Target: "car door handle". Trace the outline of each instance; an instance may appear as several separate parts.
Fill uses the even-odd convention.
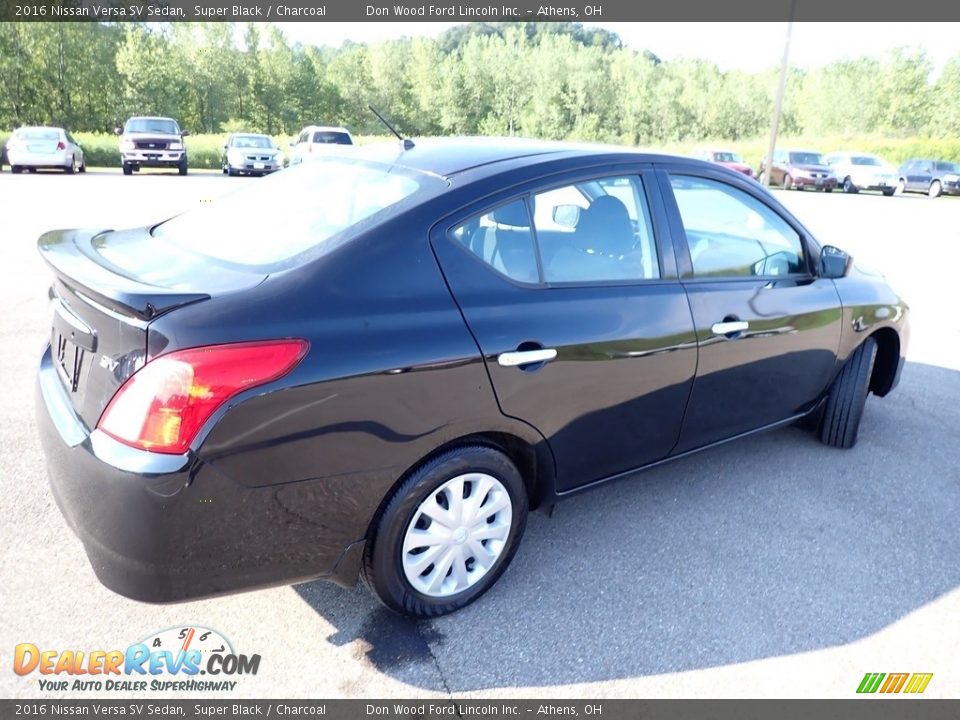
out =
[[[727,336],[746,331],[749,327],[749,323],[745,321],[741,321],[726,321],[713,324],[711,328],[713,334],[720,336]]]
[[[499,365],[503,367],[514,367],[531,364],[549,362],[557,357],[557,349],[544,348],[540,349],[524,351],[514,351],[501,353],[497,360]]]

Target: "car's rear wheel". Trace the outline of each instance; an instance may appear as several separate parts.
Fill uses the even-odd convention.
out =
[[[85,163],[85,159],[84,159],[81,164],[79,168],[79,173],[83,174],[87,172],[87,168]]]
[[[232,168],[233,167],[228,167],[227,172],[228,175],[232,177],[238,176],[240,173],[239,171]]]
[[[819,435],[822,442],[830,446],[847,449],[852,447],[856,443],[867,396],[877,350],[876,341],[872,338],[867,338],[854,352],[842,368],[829,391],[821,422]]]
[[[70,163],[64,168],[65,174],[74,174],[77,169],[76,157],[71,157]]]
[[[783,178],[783,188],[788,190],[795,189],[792,176],[789,174],[785,174]]]
[[[940,196],[942,192],[942,186],[940,180],[934,180],[930,185],[928,191],[928,196],[931,198],[936,198]]]
[[[450,450],[425,463],[412,473],[395,492],[378,518],[373,535],[367,542],[362,572],[365,582],[385,605],[396,612],[417,617],[434,617],[460,609],[476,599],[492,586],[507,567],[518,546],[525,527],[528,503],[525,485],[515,465],[502,453],[490,447],[475,445]]]

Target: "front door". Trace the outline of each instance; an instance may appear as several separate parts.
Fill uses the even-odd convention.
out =
[[[764,197],[762,191],[749,192],[722,177],[677,171],[664,178],[664,192],[675,198],[674,228],[681,224],[685,242],[678,243],[677,252],[694,319],[700,352],[696,379],[676,452],[683,452],[790,418],[810,409],[821,396],[834,371],[841,328],[840,300],[832,281],[816,278],[801,235]]]
[[[482,352],[502,411],[537,428],[549,443],[557,463],[557,489],[562,492],[666,457],[677,441],[696,366],[696,343],[686,294],[676,277],[676,267],[655,179],[640,169],[608,176],[578,177],[533,187],[468,210],[438,227],[432,242],[456,300]],[[659,241],[667,235],[666,258]]]

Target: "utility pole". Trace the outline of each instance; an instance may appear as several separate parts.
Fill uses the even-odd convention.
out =
[[[771,123],[770,137],[763,176],[763,186],[770,188],[770,170],[775,149],[781,114],[789,61],[789,53],[796,0],[791,0],[783,55],[780,72],[779,83],[776,95]]]

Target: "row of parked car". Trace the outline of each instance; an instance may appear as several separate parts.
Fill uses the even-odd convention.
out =
[[[783,149],[775,151],[769,171],[771,185],[796,190],[813,189],[828,192],[841,188],[849,194],[863,190],[880,191],[886,196],[907,192],[922,192],[934,198],[944,194],[960,194],[960,164],[942,160],[914,158],[895,168],[878,156],[859,152],[836,152],[825,155],[814,150]],[[268,134],[231,132],[221,150],[221,169],[227,175],[264,175],[318,155],[331,145],[353,145],[352,135],[344,127],[308,126],[299,133],[286,155]],[[144,167],[176,168],[181,175],[188,174],[189,160],[184,139],[189,133],[170,117],[133,117],[114,131],[119,137],[119,154],[124,175],[130,175]],[[83,149],[63,127],[22,127],[14,131],[6,145],[6,156],[13,173],[46,168],[63,169],[67,174],[86,171]],[[695,157],[726,166],[762,182],[767,171],[765,157],[757,173],[734,151],[712,148],[697,150]]]
[[[817,151],[798,149],[775,150],[770,169],[770,185],[796,190],[812,189],[829,192],[839,188],[848,193],[856,193],[862,190],[878,191],[887,196],[907,192],[925,193],[932,198],[945,194],[960,195],[960,164],[942,160],[919,158],[908,159],[898,169],[876,155],[852,151],[836,152],[825,155]],[[736,153],[728,150],[705,148],[694,153],[697,158],[720,164],[763,182],[767,170],[765,157],[757,173]]]
[[[285,154],[270,136],[256,133],[231,133],[222,148],[221,165],[224,175],[266,175],[288,165],[295,165],[322,151],[323,146],[338,145],[353,145],[352,135],[343,127],[307,126],[290,145],[289,156]],[[181,175],[186,175],[189,167],[188,153],[184,139],[190,133],[181,128],[175,119],[162,117],[132,117],[124,125],[113,130],[119,137],[119,153],[123,174],[130,175],[145,167],[175,168]],[[83,149],[66,129],[58,127],[21,127],[14,131],[4,149],[13,173],[43,169],[61,169],[68,173],[85,172],[86,164]]]

